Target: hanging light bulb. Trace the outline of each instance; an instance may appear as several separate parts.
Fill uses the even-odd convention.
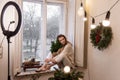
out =
[[[93,17],[92,20],[91,29],[92,29],[96,28],[95,21],[95,19]]]
[[[103,26],[109,26],[110,24],[109,17],[110,19],[110,11],[108,11],[106,15],[105,21],[104,19],[102,22]]]
[[[81,1],[81,4],[78,10],[78,14],[79,16],[83,16],[84,14],[83,3]]]
[[[65,66],[64,69],[64,70],[65,73],[69,73],[70,71],[70,67],[69,66]]]
[[[85,10],[84,13],[84,19],[82,20],[87,21],[87,14]]]

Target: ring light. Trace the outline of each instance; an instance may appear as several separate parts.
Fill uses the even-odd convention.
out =
[[[22,14],[21,16],[21,11],[19,7],[15,2],[11,1],[7,2],[9,3],[6,3],[2,10],[1,15],[1,27],[4,35],[9,37],[14,36],[17,34],[20,28],[22,19],[21,18]],[[13,5],[16,9],[18,13],[18,23],[16,29],[13,31],[5,30],[5,28],[3,23],[4,13],[8,6],[11,6],[9,5]]]
[[[8,48],[8,80],[11,80],[10,75],[10,50],[9,52],[10,48],[9,49],[10,44],[9,46],[10,41],[10,37],[15,36],[18,32],[20,28],[22,19],[20,18],[22,18],[21,11],[19,7],[15,2],[11,1],[10,1],[6,3],[3,8],[1,14],[1,20],[0,18],[1,26],[2,30],[4,35],[7,36]],[[8,26],[8,30],[5,30],[4,24],[3,23],[4,13],[8,6],[9,8],[10,5],[14,6],[16,8],[18,15],[18,23],[16,29],[14,31],[10,31],[9,28]],[[10,24],[15,23],[15,21],[10,21]],[[9,24],[9,26],[10,26],[10,25]]]

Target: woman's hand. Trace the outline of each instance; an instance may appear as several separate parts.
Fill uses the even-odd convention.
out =
[[[45,63],[46,61],[47,63],[51,61],[51,59],[47,59],[49,58],[45,59]]]
[[[55,64],[58,63],[53,59],[50,60],[50,61]]]

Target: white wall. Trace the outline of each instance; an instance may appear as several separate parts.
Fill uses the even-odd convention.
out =
[[[85,79],[86,80],[120,80],[120,75],[119,77],[120,73],[120,44],[119,46],[120,40],[120,14],[119,16],[120,10],[120,0],[119,3],[111,10],[111,14],[110,18],[112,30],[113,32],[113,36],[112,43],[108,48],[103,51],[100,51],[94,48],[90,42],[89,36],[88,37],[89,41],[88,42],[88,69],[86,70]],[[89,12],[89,16],[91,15],[91,16],[95,16],[108,10],[117,0],[86,0],[86,5]],[[105,15],[98,17],[95,19],[97,25],[100,21],[104,19],[106,14]],[[89,34],[90,36],[90,30],[91,18],[89,17]]]

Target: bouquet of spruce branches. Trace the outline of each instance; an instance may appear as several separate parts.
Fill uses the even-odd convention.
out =
[[[59,49],[62,47],[61,43],[57,40],[51,42],[51,46],[50,49],[51,53],[59,51],[57,50]]]

